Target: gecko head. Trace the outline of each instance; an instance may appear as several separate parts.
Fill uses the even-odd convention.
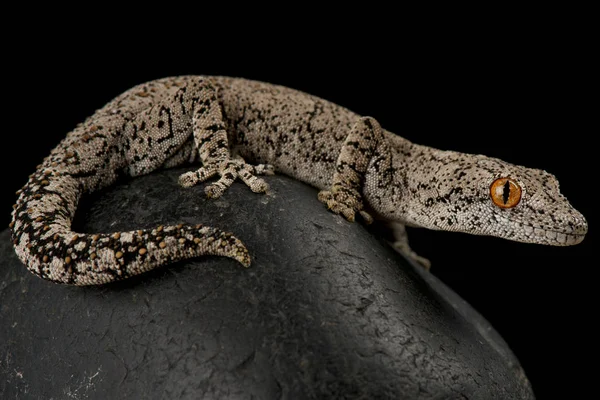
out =
[[[416,208],[424,211],[406,219],[415,221],[415,225],[435,229],[465,232],[482,235],[488,235],[523,242],[562,246],[573,245],[581,242],[587,232],[587,223],[583,215],[573,208],[564,195],[560,193],[558,180],[546,171],[518,166],[493,158],[477,155],[469,155],[447,152],[424,188],[417,196],[413,196],[419,204]],[[415,209],[414,205],[408,208]]]

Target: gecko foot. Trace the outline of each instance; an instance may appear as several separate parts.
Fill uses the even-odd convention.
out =
[[[389,226],[392,230],[392,234],[394,239],[391,243],[393,248],[398,252],[408,259],[416,263],[422,267],[427,271],[429,271],[431,266],[431,262],[427,258],[420,256],[414,251],[411,248],[409,244],[408,237],[405,225],[401,223],[397,222],[388,221]]]
[[[332,212],[343,215],[349,222],[354,222],[357,211],[364,220],[368,224],[373,223],[373,218],[370,214],[363,210],[363,204],[360,196],[356,191],[349,189],[343,189],[339,187],[334,187],[331,191],[327,190],[320,191],[317,198],[329,208]]]
[[[187,188],[207,180],[216,175],[220,175],[218,181],[205,187],[205,194],[210,198],[218,198],[226,191],[238,177],[255,193],[263,193],[267,191],[269,187],[267,183],[262,179],[257,177],[257,175],[272,175],[274,170],[272,166],[267,164],[260,164],[256,166],[250,165],[239,159],[229,159],[223,162],[211,164],[202,167],[195,171],[186,172],[179,177],[179,181],[180,185]]]
[[[431,267],[431,261],[424,257],[420,256],[410,248],[405,234],[404,237],[397,239],[392,245],[394,249],[405,257],[411,260],[419,265],[427,271],[429,271]]]
[[[419,265],[427,271],[429,271],[431,267],[431,261],[424,257],[420,256],[410,249],[406,249],[405,245],[397,242],[393,244],[394,249],[404,256],[404,257],[409,259],[413,261]]]

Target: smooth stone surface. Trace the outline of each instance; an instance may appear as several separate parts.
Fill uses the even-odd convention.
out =
[[[180,262],[122,282],[98,287],[68,287],[44,281],[29,273],[14,254],[7,229],[0,236],[0,398],[16,398],[157,399],[162,398],[293,399],[316,398],[471,399],[534,399],[533,393],[520,365],[499,335],[476,311],[432,275],[408,263],[368,228],[328,212],[316,198],[316,190],[284,176],[267,177],[273,191],[269,196],[255,194],[238,182],[219,200],[206,200],[202,185],[189,189],[178,188],[177,177],[183,170],[178,168],[127,181],[90,198],[80,208],[74,228],[86,232],[112,232],[172,223],[202,223],[233,232],[249,247],[254,263],[248,270],[228,258],[206,257]]]

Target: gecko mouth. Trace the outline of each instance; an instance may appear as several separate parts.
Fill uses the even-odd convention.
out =
[[[563,227],[551,227],[545,228],[537,227],[522,222],[496,216],[496,221],[498,224],[489,224],[483,233],[486,234],[520,242],[558,246],[570,246],[578,244],[582,242],[587,234],[588,226],[584,216],[574,216],[565,223]]]
[[[518,234],[510,238],[518,241],[530,243],[537,243],[556,246],[569,246],[578,244],[582,242],[587,232],[587,224],[584,223],[576,228],[571,232],[558,231],[548,229],[536,228],[532,226],[521,224],[517,224],[519,229],[515,230]]]
[[[529,236],[525,236],[526,240],[530,242],[537,243],[542,243],[550,245],[561,246],[569,246],[578,244],[582,242],[585,237],[585,234],[579,234],[556,232],[558,231],[544,230],[535,228],[533,234]]]

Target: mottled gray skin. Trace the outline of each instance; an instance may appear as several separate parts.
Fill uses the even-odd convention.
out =
[[[102,284],[129,277],[177,260],[209,254],[231,257],[249,267],[251,259],[245,246],[231,234],[210,227],[182,225],[110,234],[77,234],[70,229],[80,196],[113,184],[119,175],[139,176],[160,168],[200,162],[201,167],[180,176],[180,185],[187,187],[217,177],[205,190],[210,198],[220,197],[238,177],[255,192],[266,192],[269,186],[257,175],[283,173],[321,189],[319,200],[352,222],[357,212],[369,223],[374,216],[394,224],[398,250],[427,267],[429,262],[410,251],[403,225],[495,236],[519,241],[557,245],[571,245],[581,241],[587,230],[586,221],[560,193],[556,179],[546,172],[513,165],[488,157],[433,149],[415,144],[383,130],[373,118],[359,116],[340,106],[292,89],[243,79],[187,76],[161,79],[137,86],[119,96],[78,126],[53,150],[19,192],[10,226],[16,252],[32,273],[54,282],[79,285]],[[499,177],[509,177],[523,190],[519,204],[511,208],[499,208],[490,197],[490,185]]]

